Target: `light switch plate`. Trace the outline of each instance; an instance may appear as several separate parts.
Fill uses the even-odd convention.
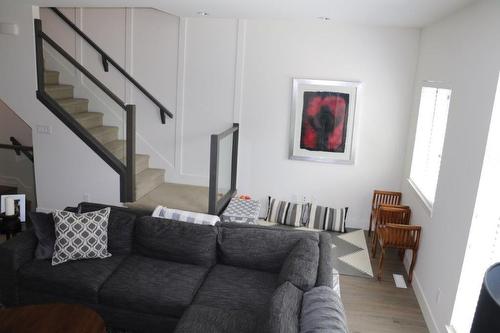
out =
[[[37,133],[42,134],[52,134],[52,130],[51,126],[45,125],[36,125]]]

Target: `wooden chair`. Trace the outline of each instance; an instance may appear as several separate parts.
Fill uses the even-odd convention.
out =
[[[378,237],[377,230],[378,226],[382,226],[388,224],[397,224],[408,225],[410,224],[411,210],[409,206],[380,204],[376,211],[375,222],[375,230],[374,234],[372,238],[372,254],[374,253],[377,242]]]
[[[386,248],[396,248],[400,250],[400,255],[404,255],[404,250],[412,250],[412,259],[409,271],[408,281],[411,285],[413,272],[417,257],[421,232],[421,226],[412,225],[392,224],[390,223],[385,225],[381,225],[377,227],[376,232],[378,235],[378,242],[381,248],[381,255],[379,261],[377,278],[381,281],[382,275],[382,270],[384,257]],[[376,243],[373,253],[373,257],[375,257],[376,251]]]
[[[373,194],[371,211],[369,223],[369,228],[368,235],[371,236],[373,218],[376,216],[376,212],[380,204],[398,205],[400,204],[402,195],[401,192],[395,192],[387,191],[375,190]]]

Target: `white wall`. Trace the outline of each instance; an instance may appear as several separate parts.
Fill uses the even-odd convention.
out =
[[[138,104],[138,151],[152,155],[152,166],[167,169],[167,180],[195,184],[208,184],[209,135],[224,130],[235,121],[241,123],[239,174],[239,191],[263,200],[269,194],[285,199],[298,200],[303,197],[322,205],[350,207],[350,226],[367,227],[371,193],[374,188],[399,190],[402,173],[409,110],[418,51],[419,30],[411,29],[345,25],[316,21],[245,20],[198,18],[183,18],[178,21],[165,13],[144,9],[66,9],[66,13],[92,37],[110,47],[108,51],[174,112],[175,117],[166,127],[159,124],[156,110],[128,87],[111,73],[104,73],[96,59],[87,55],[87,49],[79,43],[71,33],[58,36],[63,31],[49,14],[42,12],[45,29],[90,67],[121,96]],[[356,132],[356,160],[353,166],[324,164],[288,160],[288,154],[291,101],[291,83],[293,77],[361,81]],[[49,123],[55,128],[52,136],[35,137],[34,142],[44,145],[49,158],[40,165],[43,176],[39,190],[42,207],[53,208],[80,201],[86,192],[92,200],[116,203],[118,199],[117,175],[95,156],[85,159],[89,150],[34,99],[30,99],[30,110],[42,109],[36,116],[26,113],[31,123]],[[4,5],[7,17],[23,17],[24,32],[19,37],[6,37],[28,50],[34,51],[28,41],[32,35],[24,5]],[[31,62],[22,78],[24,87],[34,90],[34,65],[30,52],[24,52],[24,57],[1,65],[10,70],[21,62]],[[62,171],[70,167],[76,170],[60,176],[77,182],[70,190],[62,186],[48,187],[55,180],[50,167],[53,161],[59,161]],[[61,151],[89,164],[85,170],[61,159]],[[104,186],[86,180],[90,171],[99,165],[98,179],[106,179]],[[77,149],[70,149],[69,142],[61,142],[64,135],[71,136]],[[15,92],[5,91],[5,95],[15,99]],[[110,45],[109,39],[117,34],[118,38]],[[57,140],[58,153],[51,148]],[[109,26],[113,33],[105,32]]]
[[[239,190],[259,198],[272,195],[285,199],[300,199],[304,196],[315,203],[336,207],[349,206],[349,226],[367,229],[371,196],[374,189],[399,190],[402,175],[408,123],[418,51],[419,31],[415,29],[403,29],[340,25],[331,22],[257,21],[248,21],[244,57],[243,89],[241,115],[241,132]],[[359,95],[359,108],[356,115],[355,142],[356,157],[354,165],[339,165],[289,160],[290,122],[292,78],[303,78],[359,81],[363,83]]]
[[[421,244],[414,279],[414,286],[428,324],[432,332],[445,332],[445,325],[449,324],[452,313],[477,192],[500,66],[500,45],[497,40],[500,33],[500,3],[496,1],[481,1],[423,30],[415,93],[415,103],[412,115],[406,162],[405,178],[402,184],[404,201],[413,208],[413,223],[423,225]],[[432,216],[405,179],[409,175],[421,85],[424,80],[440,81],[453,89],[439,179]]]

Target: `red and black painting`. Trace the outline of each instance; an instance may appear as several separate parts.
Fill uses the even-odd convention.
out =
[[[331,92],[317,92],[307,91],[303,93],[304,102],[303,105],[301,135],[300,142],[300,148],[312,151],[335,152],[344,153],[346,148],[346,138],[349,101],[349,94],[345,93]]]

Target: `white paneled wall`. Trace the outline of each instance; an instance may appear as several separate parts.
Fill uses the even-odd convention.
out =
[[[207,18],[179,18],[153,9],[87,8],[81,9],[63,9],[66,13],[175,114],[174,120],[168,120],[166,125],[161,125],[157,108],[114,73],[104,73],[98,58],[90,54],[84,45],[55,20],[52,14],[42,8],[45,29],[110,85],[116,93],[137,105],[138,127],[138,152],[151,155],[151,166],[167,169],[167,181],[208,185],[209,135],[223,130],[235,122],[240,122],[241,130],[238,189],[261,200],[270,194],[285,199],[306,198],[322,205],[350,207],[349,224],[354,227],[367,227],[370,196],[374,188],[399,190],[403,169],[403,159],[414,76],[418,53],[419,29],[413,29],[350,25],[313,21],[211,19]],[[293,77],[361,81],[363,85],[360,95],[356,132],[356,160],[353,166],[323,164],[288,160],[288,153],[291,100],[291,83]],[[44,202],[47,208],[60,207],[66,200],[58,196],[71,190],[57,187],[51,190],[41,187],[40,192],[57,194]],[[71,197],[81,198],[85,191],[91,191],[91,198],[107,192],[114,185],[89,189],[76,183]],[[119,109],[106,115],[108,121],[120,124]],[[117,194],[108,194],[106,202],[118,202]],[[42,118],[53,117],[41,106],[44,113]],[[88,164],[89,169],[102,162],[94,161]],[[102,176],[112,172],[104,165]],[[104,103],[104,99],[95,104],[96,111]]]

